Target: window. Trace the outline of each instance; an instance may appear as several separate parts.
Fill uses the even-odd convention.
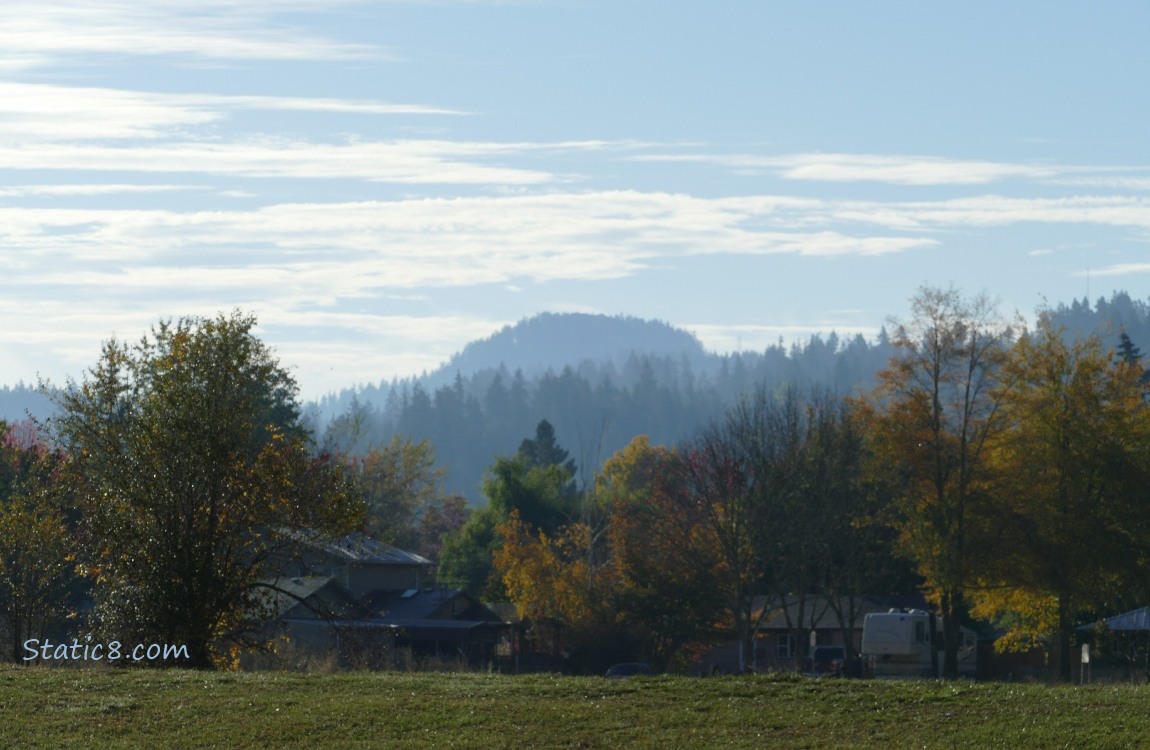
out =
[[[920,620],[915,622],[915,640],[918,642],[924,642],[927,640],[926,631],[926,625],[927,624]]]
[[[777,635],[776,650],[776,658],[782,660],[788,660],[793,658],[793,645],[790,633],[780,633]]]

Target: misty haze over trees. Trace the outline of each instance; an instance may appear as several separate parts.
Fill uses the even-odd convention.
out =
[[[802,344],[774,344],[760,352],[709,354],[694,336],[663,323],[630,318],[572,314],[542,314],[469,345],[437,371],[420,377],[343,390],[306,406],[305,415],[329,449],[355,452],[386,443],[396,434],[429,442],[446,471],[445,489],[479,503],[484,473],[496,456],[511,454],[543,418],[549,421],[580,467],[596,467],[640,433],[649,436],[652,444],[675,445],[720,416],[724,410],[760,387],[774,391],[787,382],[801,388],[822,387],[844,395],[871,389],[895,352],[885,328],[870,342],[862,336],[815,335]],[[1086,299],[1054,308],[1055,320],[1075,338],[1096,333],[1116,346],[1122,329],[1137,346],[1150,341],[1150,305],[1121,291],[1092,305]]]
[[[724,409],[761,386],[772,392],[786,382],[804,388],[820,386],[842,394],[870,390],[895,351],[884,328],[875,339],[814,335],[804,343],[776,343],[759,352],[709,353],[692,334],[660,322],[617,316],[543,313],[468,345],[436,371],[416,377],[347,389],[303,405],[303,418],[327,449],[355,453],[386,445],[398,434],[417,442],[427,440],[439,465],[445,468],[444,489],[479,504],[484,473],[496,456],[512,454],[543,418],[554,426],[559,443],[569,447],[578,467],[596,467],[640,433],[648,435],[653,444],[675,445],[718,417]],[[1097,333],[1117,347],[1122,330],[1136,346],[1150,347],[1150,301],[1136,300],[1121,290],[1092,304],[1086,298],[1053,307],[1054,318],[1073,338]],[[30,414],[43,418],[51,412],[51,400],[31,385],[0,386],[0,418],[14,424]]]

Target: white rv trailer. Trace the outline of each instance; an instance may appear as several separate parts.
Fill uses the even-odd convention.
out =
[[[893,610],[883,613],[870,613],[865,616],[861,644],[861,653],[866,671],[876,678],[929,678],[936,677],[932,670],[930,621],[931,615],[923,610]],[[976,652],[975,633],[967,628],[961,628],[962,638],[958,655],[959,676],[973,679],[976,675]],[[937,662],[940,670],[943,661],[941,621],[936,619],[937,636],[934,647],[938,648]]]

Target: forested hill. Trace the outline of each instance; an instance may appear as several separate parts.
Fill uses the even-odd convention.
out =
[[[767,347],[764,351],[725,355],[707,353],[693,336],[662,323],[607,316],[544,314],[509,327],[487,339],[470,344],[443,367],[423,377],[341,392],[308,407],[314,425],[329,445],[346,450],[364,450],[397,434],[431,441],[439,462],[448,468],[447,489],[479,502],[482,477],[497,455],[513,454],[523,439],[532,435],[541,418],[552,422],[559,442],[570,451],[585,481],[595,468],[637,434],[648,434],[654,443],[675,444],[718,416],[741,396],[760,385],[773,390],[788,382],[804,388],[823,387],[842,393],[869,388],[894,352],[884,332],[869,342],[862,337],[814,336],[801,345]],[[1097,332],[1115,346],[1123,328],[1137,346],[1150,349],[1150,305],[1120,292],[1093,305],[1083,299],[1052,310],[1074,336]]]
[[[321,399],[314,405],[324,423],[347,409],[354,399],[383,406],[391,392],[418,384],[425,392],[432,393],[444,386],[453,384],[457,374],[469,379],[477,374],[503,371],[506,376],[518,372],[531,381],[549,371],[560,372],[566,367],[585,370],[589,362],[596,368],[610,367],[617,371],[625,370],[634,357],[651,356],[685,360],[696,369],[704,369],[708,355],[699,341],[691,334],[663,322],[623,316],[611,316],[574,313],[543,313],[506,327],[487,338],[471,342],[435,371],[410,379],[346,389]]]
[[[558,370],[567,365],[576,366],[585,361],[623,365],[633,353],[684,358],[697,367],[707,355],[700,342],[691,334],[662,322],[629,317],[610,317],[601,315],[544,313],[502,330],[486,339],[470,343],[423,383],[424,387],[437,387],[446,383],[458,372],[469,374],[502,366],[511,371],[520,370],[529,377],[541,374],[549,369]]]
[[[1080,337],[1097,334],[1108,344],[1116,346],[1121,332],[1125,331],[1132,341],[1144,351],[1150,350],[1150,303],[1132,298],[1125,291],[1113,293],[1109,300],[1102,296],[1092,305],[1088,299],[1074,300],[1070,305],[1060,304],[1052,310],[1058,320],[1072,336]]]
[[[30,415],[39,419],[45,419],[53,413],[54,407],[50,398],[39,390],[36,386],[29,386],[21,382],[14,386],[0,386],[0,419],[10,423],[23,421]]]
[[[431,441],[439,461],[448,468],[447,489],[477,502],[484,473],[497,455],[512,454],[543,418],[553,423],[559,442],[570,451],[585,481],[602,462],[638,434],[648,434],[655,443],[676,444],[719,415],[740,396],[760,385],[773,389],[788,383],[823,386],[843,393],[872,387],[874,376],[894,353],[884,333],[871,343],[862,337],[814,336],[804,344],[729,355],[708,354],[693,335],[662,323],[621,317],[545,314],[506,328],[488,339],[470,344],[441,369],[425,377],[344,392],[309,406],[310,418],[329,447],[360,452],[397,434]]]

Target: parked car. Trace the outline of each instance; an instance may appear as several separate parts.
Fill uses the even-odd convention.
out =
[[[642,675],[653,675],[654,671],[649,664],[640,662],[633,662],[631,663],[623,663],[612,665],[604,675],[608,678],[625,678]]]
[[[812,652],[810,658],[810,673],[819,676],[843,676],[846,663],[846,656],[844,646],[816,646]]]

